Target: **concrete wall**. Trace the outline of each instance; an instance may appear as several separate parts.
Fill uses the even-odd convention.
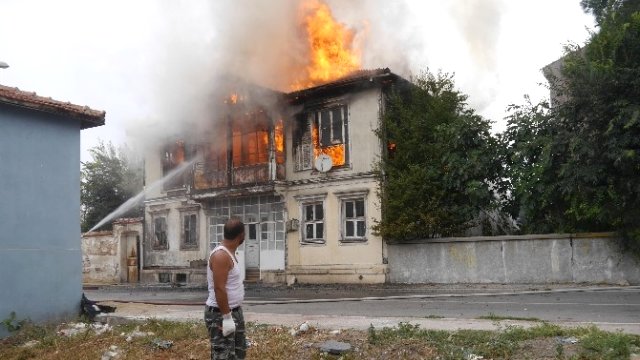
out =
[[[18,319],[30,318],[34,321],[56,320],[78,316],[82,290],[82,259],[80,241],[80,121],[15,107],[0,105],[0,191],[0,302],[0,320],[5,319],[14,311]],[[0,337],[6,335],[5,328],[0,326]]]
[[[624,252],[619,239],[610,234],[560,234],[433,239],[420,243],[388,245],[389,282],[396,283],[573,283],[640,284],[640,261],[632,255]]]

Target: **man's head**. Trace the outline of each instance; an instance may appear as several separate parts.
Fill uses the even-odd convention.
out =
[[[238,240],[240,246],[244,241],[244,236],[245,238],[244,229],[244,223],[238,218],[232,217],[225,223],[224,228],[224,239],[232,241]]]

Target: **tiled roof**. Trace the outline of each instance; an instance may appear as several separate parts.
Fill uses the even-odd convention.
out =
[[[50,98],[37,95],[35,92],[27,92],[16,88],[0,85],[0,103],[17,106],[44,112],[66,116],[81,120],[81,128],[84,129],[104,125],[105,123],[105,112],[92,109],[86,106],[81,106],[65,102],[54,100]]]

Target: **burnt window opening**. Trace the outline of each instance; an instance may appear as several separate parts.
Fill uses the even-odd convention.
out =
[[[279,164],[285,164],[285,156],[284,133],[284,122],[282,118],[281,118],[276,121],[274,129],[274,143],[276,163]]]
[[[179,140],[165,146],[162,153],[162,166],[163,176],[164,178],[186,161],[187,161],[194,157],[195,147],[186,145],[184,141]],[[175,174],[166,180],[164,184],[164,189],[172,189],[184,187],[187,174],[186,170],[183,174]]]
[[[187,281],[187,274],[183,273],[179,273],[175,274],[175,282],[178,283],[186,283]]]
[[[168,249],[167,224],[166,217],[161,216],[159,217],[155,217],[153,222],[154,226],[153,232],[154,236],[154,243],[153,245],[154,249]]]
[[[197,220],[197,214],[184,214],[182,218],[182,229],[182,248],[198,248]]]
[[[170,283],[171,281],[171,273],[158,273],[158,279],[159,283]]]
[[[240,117],[234,118],[232,125],[232,138],[233,166],[235,167],[255,165],[268,163],[269,157],[269,122],[266,115],[263,111],[259,111]]]
[[[313,160],[322,154],[328,155],[332,160],[334,167],[339,167],[347,164],[348,147],[348,108],[344,105],[338,105],[304,113],[296,119],[296,127],[294,131],[294,154],[296,163],[295,167],[296,171],[312,169]]]

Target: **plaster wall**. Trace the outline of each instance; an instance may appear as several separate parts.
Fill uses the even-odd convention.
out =
[[[320,174],[325,179],[321,182],[290,187],[285,197],[289,220],[296,219],[300,221],[300,229],[287,233],[287,282],[293,281],[313,283],[381,283],[385,281],[386,266],[383,262],[383,243],[381,238],[373,234],[371,227],[376,219],[380,219],[380,211],[376,193],[377,181],[371,177],[352,179],[332,178],[333,174]],[[341,201],[338,194],[346,191],[358,191],[366,194],[365,210],[367,219],[366,242],[358,243],[341,243]],[[302,207],[299,199],[308,196],[319,196],[324,199],[325,227],[325,244],[301,244],[302,228]]]
[[[8,319],[11,312],[15,312],[18,319],[29,318],[35,322],[72,318],[78,315],[82,289],[82,258],[80,240],[80,150],[80,120],[73,119],[6,105],[0,105],[0,230],[0,282],[0,319]],[[7,335],[4,327],[0,327],[0,337]],[[42,306],[43,296],[47,299],[46,306]]]
[[[620,240],[611,234],[556,234],[513,236],[455,238],[432,239],[418,243],[388,245],[389,281],[393,283],[571,283],[640,284],[640,260],[622,249]]]
[[[349,175],[373,172],[374,162],[380,157],[380,141],[374,131],[379,127],[381,91],[378,87],[358,92],[352,93],[340,99],[348,107],[349,165],[342,168],[336,168],[331,172]],[[286,168],[287,180],[294,181],[307,179],[316,177],[318,171],[312,170],[295,171],[295,164],[293,152],[293,123],[288,123],[286,133]]]
[[[156,267],[189,267],[192,261],[207,259],[209,248],[209,242],[207,238],[208,231],[207,226],[207,218],[204,211],[196,204],[190,202],[185,198],[177,198],[169,198],[158,201],[148,202],[145,208],[145,220],[146,228],[144,244],[143,264],[144,268]],[[193,248],[185,249],[181,247],[182,214],[185,209],[192,209],[198,207],[197,214],[197,229],[198,248]],[[154,224],[153,220],[154,216],[165,216],[167,223],[167,235],[168,247],[165,249],[160,249],[154,248]]]

